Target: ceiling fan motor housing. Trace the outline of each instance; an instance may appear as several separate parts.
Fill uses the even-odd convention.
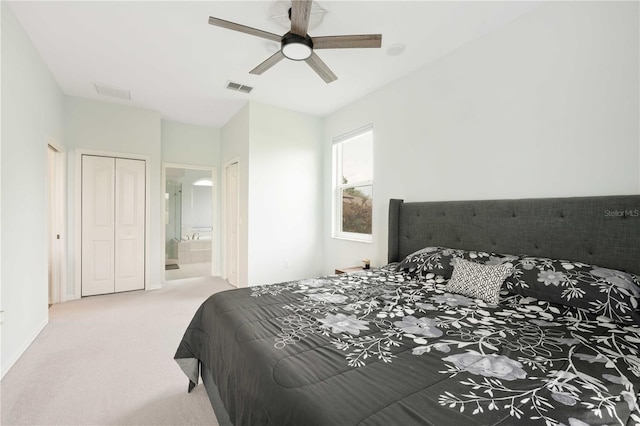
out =
[[[305,60],[310,57],[313,52],[313,43],[311,37],[307,35],[303,37],[288,31],[281,39],[281,49],[283,54],[289,59],[297,61]]]

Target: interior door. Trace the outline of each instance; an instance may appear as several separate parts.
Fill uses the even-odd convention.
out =
[[[239,241],[239,222],[238,218],[239,208],[238,209],[239,195],[238,162],[227,166],[225,179],[226,185],[225,197],[226,247],[225,261],[227,279],[230,284],[237,287],[238,283],[239,255],[238,257]]]
[[[81,262],[82,296],[87,296],[114,292],[114,232],[115,228],[114,215],[115,162],[115,158],[83,155],[82,160],[82,226],[82,257]]]
[[[115,268],[114,287],[116,292],[144,289],[145,271],[145,170],[145,161],[119,158],[115,162],[115,183],[116,187],[115,198]]]
[[[62,154],[49,144],[48,149],[48,223],[49,257],[48,267],[49,285],[49,304],[60,302],[60,288],[62,280],[63,268],[63,241],[61,237],[63,226],[64,214],[64,184],[62,178],[64,172],[64,168],[61,164],[60,157]]]

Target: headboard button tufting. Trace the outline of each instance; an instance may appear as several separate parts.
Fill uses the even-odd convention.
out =
[[[635,212],[640,206],[640,195],[617,195],[611,196],[524,199],[506,200],[464,200],[449,202],[426,202],[404,203],[400,200],[391,200],[389,211],[389,237],[389,258],[396,261],[420,248],[431,246],[438,246],[490,252],[532,255],[551,258],[583,261],[603,267],[622,270],[640,274],[640,218],[633,214],[629,215],[627,211]]]

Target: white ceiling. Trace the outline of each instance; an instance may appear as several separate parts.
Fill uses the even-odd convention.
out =
[[[325,11],[322,22],[310,32],[310,36],[377,33],[383,34],[381,49],[352,49],[318,50],[318,54],[337,76],[338,80],[330,84],[324,83],[306,63],[283,60],[259,77],[247,73],[269,56],[268,40],[208,25],[208,17],[213,16],[279,34],[288,31],[273,17],[283,1],[108,1],[104,2],[88,1],[11,1],[11,7],[60,85],[65,94],[152,109],[160,112],[163,118],[188,123],[221,127],[250,99],[322,117],[403,76],[508,23],[537,6],[540,2],[504,1],[318,1],[317,5]],[[124,101],[99,95],[93,86],[96,82],[131,91],[131,101]],[[235,93],[225,88],[228,80],[255,87],[251,94]],[[387,49],[398,42],[407,46],[400,56],[388,56]]]

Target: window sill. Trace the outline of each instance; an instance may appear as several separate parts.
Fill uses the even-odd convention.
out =
[[[360,236],[356,234],[357,235],[332,235],[333,240],[334,239],[348,241],[364,243],[368,243],[371,244],[372,242],[372,236]]]

